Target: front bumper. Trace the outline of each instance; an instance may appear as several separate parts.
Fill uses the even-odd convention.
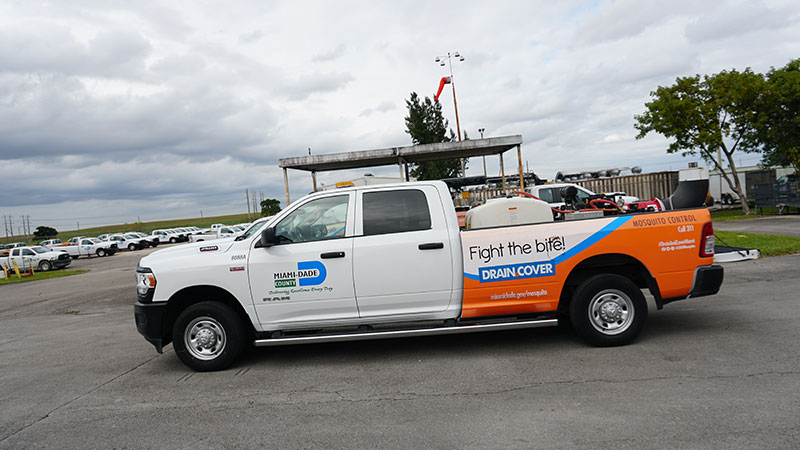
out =
[[[67,257],[66,259],[58,259],[51,261],[53,267],[58,269],[62,269],[70,265],[71,263],[71,258]]]
[[[146,303],[136,302],[134,305],[134,312],[137,331],[149,342],[154,345],[158,352],[162,353],[163,347],[170,342],[170,338],[163,335],[163,319],[166,312],[167,303]]]
[[[691,298],[716,294],[720,288],[724,278],[724,270],[722,266],[716,265],[710,265],[697,268],[693,287],[689,295]]]

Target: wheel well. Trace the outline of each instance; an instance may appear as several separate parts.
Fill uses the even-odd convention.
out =
[[[580,263],[572,269],[564,284],[559,301],[558,312],[564,314],[568,313],[569,305],[574,291],[585,279],[598,274],[615,274],[626,277],[640,288],[648,288],[653,296],[657,298],[657,303],[660,304],[660,294],[656,282],[645,265],[638,260],[628,255],[620,254],[604,254],[590,257]]]
[[[217,286],[205,285],[186,287],[177,292],[169,299],[162,323],[162,334],[165,344],[171,341],[173,324],[182,311],[194,304],[206,301],[214,301],[223,303],[229,306],[238,314],[244,325],[249,336],[252,337],[256,334],[250,319],[238,300],[230,293],[226,290]]]

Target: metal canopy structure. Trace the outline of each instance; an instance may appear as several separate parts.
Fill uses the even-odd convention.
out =
[[[316,172],[339,170],[391,165],[397,164],[400,168],[401,179],[408,180],[408,164],[457,158],[464,158],[480,156],[499,155],[503,180],[503,188],[505,188],[505,177],[502,154],[516,146],[518,153],[520,176],[522,176],[521,146],[522,142],[522,135],[512,135],[499,137],[451,142],[405,146],[379,149],[297,157],[279,159],[279,167],[283,168],[286,191],[286,204],[290,204],[287,169],[293,169],[311,172],[314,191],[316,191]]]

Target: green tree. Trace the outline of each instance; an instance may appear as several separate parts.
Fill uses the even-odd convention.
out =
[[[57,236],[58,232],[55,228],[44,226],[38,226],[34,232],[34,237],[43,239],[47,239],[48,237],[52,237]]]
[[[716,167],[731,188],[741,200],[744,214],[750,214],[745,191],[739,180],[733,156],[736,151],[747,153],[762,151],[757,127],[763,106],[766,83],[763,76],[748,69],[742,72],[733,70],[711,75],[678,78],[672,86],[659,86],[651,95],[653,100],[645,104],[646,110],[643,114],[635,116],[635,127],[639,132],[636,139],[643,138],[652,131],[672,139],[667,149],[668,153],[682,152],[683,156],[699,154],[706,162]],[[723,168],[723,161],[728,162],[728,169]]]
[[[276,214],[281,211],[280,201],[275,199],[266,199],[260,202],[261,208],[261,216],[264,217],[272,216]]]
[[[766,75],[766,92],[764,105],[758,127],[764,150],[764,165],[791,165],[800,174],[800,59],[795,59],[782,68],[777,70],[773,67]]]
[[[453,141],[454,133],[450,129],[450,137],[447,136],[448,124],[447,120],[443,117],[441,105],[438,101],[434,102],[428,96],[421,102],[416,92],[412,92],[406,103],[409,115],[405,117],[406,131],[411,137],[413,144],[426,144]],[[441,160],[412,164],[410,174],[418,180],[433,180],[457,177],[461,168],[460,159]]]

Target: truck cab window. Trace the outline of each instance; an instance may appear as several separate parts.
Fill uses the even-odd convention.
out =
[[[373,192],[363,193],[363,232],[365,236],[372,235],[413,231],[431,229],[431,221],[429,209],[425,195],[422,191],[414,189],[400,190]]]
[[[345,237],[346,221],[349,195],[327,197],[313,200],[293,211],[277,224],[275,233],[277,244],[305,242]]]
[[[554,203],[555,201],[553,198],[553,190],[555,189],[548,188],[546,189],[541,189],[539,192],[539,198],[543,201],[549,203]]]

